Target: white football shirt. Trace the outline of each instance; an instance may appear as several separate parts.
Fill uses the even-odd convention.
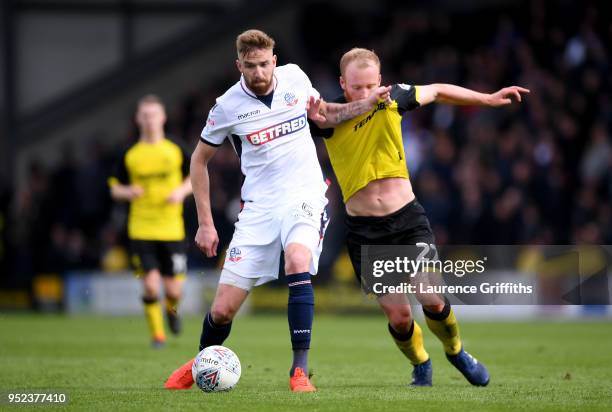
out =
[[[255,202],[260,205],[278,204],[279,199],[292,200],[299,197],[324,195],[327,187],[317,158],[316,151],[307,120],[306,104],[310,96],[319,97],[319,93],[315,90],[306,74],[294,63],[274,68],[274,91],[270,107],[258,99],[256,95],[247,88],[243,77],[224,94],[216,99],[216,103],[210,110],[206,124],[200,137],[204,143],[214,146],[220,146],[225,138],[229,138],[240,159],[242,172],[245,177],[241,192],[242,200],[246,202]]]

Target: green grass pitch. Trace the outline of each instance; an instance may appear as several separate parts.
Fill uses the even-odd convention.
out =
[[[571,411],[610,410],[612,406],[612,323],[589,321],[562,322],[548,321],[520,322],[461,322],[463,340],[467,349],[488,366],[492,377],[487,388],[472,388],[445,359],[439,341],[424,327],[426,344],[434,364],[434,388],[408,388],[411,368],[389,338],[383,316],[318,316],[315,320],[310,366],[314,373],[313,382],[320,391],[314,394],[293,394],[288,391],[288,370],[291,352],[285,316],[255,316],[238,318],[226,344],[240,356],[243,370],[241,381],[232,392],[205,394],[196,389],[185,391],[167,391],[161,388],[167,375],[194,353],[200,330],[200,319],[186,319],[183,336],[169,340],[168,345],[159,351],[149,348],[144,318],[68,317],[0,314],[0,392],[5,398],[0,403],[0,410],[24,409],[6,403],[6,393],[13,392],[58,391],[68,393],[69,405],[49,407],[55,409],[115,411],[121,410],[224,411],[344,411],[351,410],[470,411],[527,410]]]

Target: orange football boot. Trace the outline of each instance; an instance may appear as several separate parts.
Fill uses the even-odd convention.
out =
[[[299,368],[295,368],[294,373],[289,382],[290,389],[294,392],[315,392],[316,388],[312,385],[309,379],[305,374],[303,369],[298,367]]]

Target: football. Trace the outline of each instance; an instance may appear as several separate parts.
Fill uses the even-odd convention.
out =
[[[231,350],[223,346],[216,345],[208,347],[201,351],[195,358],[192,367],[192,372],[193,380],[200,389],[205,392],[211,392],[226,391],[232,389],[239,381],[241,374],[241,366],[240,361],[236,354]]]

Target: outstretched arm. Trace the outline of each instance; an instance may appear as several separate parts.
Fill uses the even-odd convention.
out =
[[[326,102],[321,99],[310,98],[307,109],[308,113],[308,117],[316,123],[318,127],[323,128],[333,127],[345,121],[370,111],[380,100],[384,100],[386,103],[390,103],[390,86],[380,86],[368,98],[348,103],[332,103]]]
[[[219,241],[212,217],[210,202],[210,185],[207,165],[216,152],[217,148],[202,142],[199,142],[191,157],[190,172],[191,183],[196,204],[199,227],[196,234],[195,241],[198,247],[209,257],[217,256],[217,248]]]
[[[418,86],[418,101],[421,106],[434,102],[458,105],[474,105],[496,107],[507,105],[512,103],[513,99],[519,102],[522,102],[522,94],[530,93],[530,90],[517,86],[510,86],[490,94],[477,92],[473,90],[450,84],[432,84],[424,86]]]

